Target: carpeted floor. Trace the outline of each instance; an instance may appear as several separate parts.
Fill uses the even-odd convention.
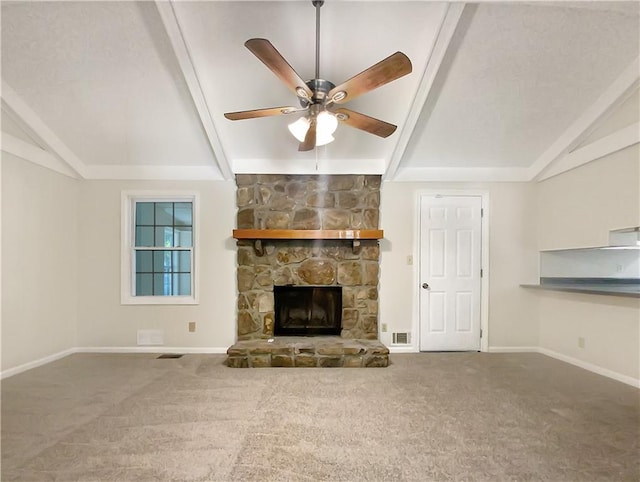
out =
[[[222,355],[186,355],[179,359],[156,359],[154,355],[102,355],[78,354],[2,381],[2,481],[146,481],[150,480],[251,481],[375,481],[484,480],[615,481],[640,480],[640,390],[537,354],[443,353],[391,355],[391,367],[362,369],[292,368],[240,369],[226,368]]]

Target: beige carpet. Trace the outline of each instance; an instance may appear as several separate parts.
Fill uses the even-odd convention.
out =
[[[234,369],[223,366],[224,355],[186,355],[180,359],[157,360],[154,355],[75,355],[2,381],[2,481],[144,481],[151,480],[250,481],[310,481],[547,480],[551,481],[640,480],[640,423],[639,390],[538,354],[499,354],[453,353],[392,355],[389,368],[353,369],[299,368]]]

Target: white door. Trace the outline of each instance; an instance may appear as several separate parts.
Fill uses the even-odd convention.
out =
[[[456,351],[480,349],[481,275],[481,234],[482,198],[478,196],[457,196],[423,195],[420,199],[420,351]]]

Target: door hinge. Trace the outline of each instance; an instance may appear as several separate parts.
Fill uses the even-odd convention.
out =
[[[480,276],[482,279],[483,275],[483,270],[481,267],[480,272]]]
[[[485,216],[484,215],[484,210],[485,209],[481,208],[481,217]]]
[[[483,331],[481,327],[480,332],[480,338],[484,337],[483,336]]]

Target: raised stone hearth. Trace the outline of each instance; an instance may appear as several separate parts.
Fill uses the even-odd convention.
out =
[[[227,363],[229,367],[239,368],[278,367],[343,367],[350,368],[373,367],[388,367],[388,348],[376,340],[347,339],[335,336],[330,337],[278,337],[270,339],[247,340],[238,342],[227,350],[228,358]]]

